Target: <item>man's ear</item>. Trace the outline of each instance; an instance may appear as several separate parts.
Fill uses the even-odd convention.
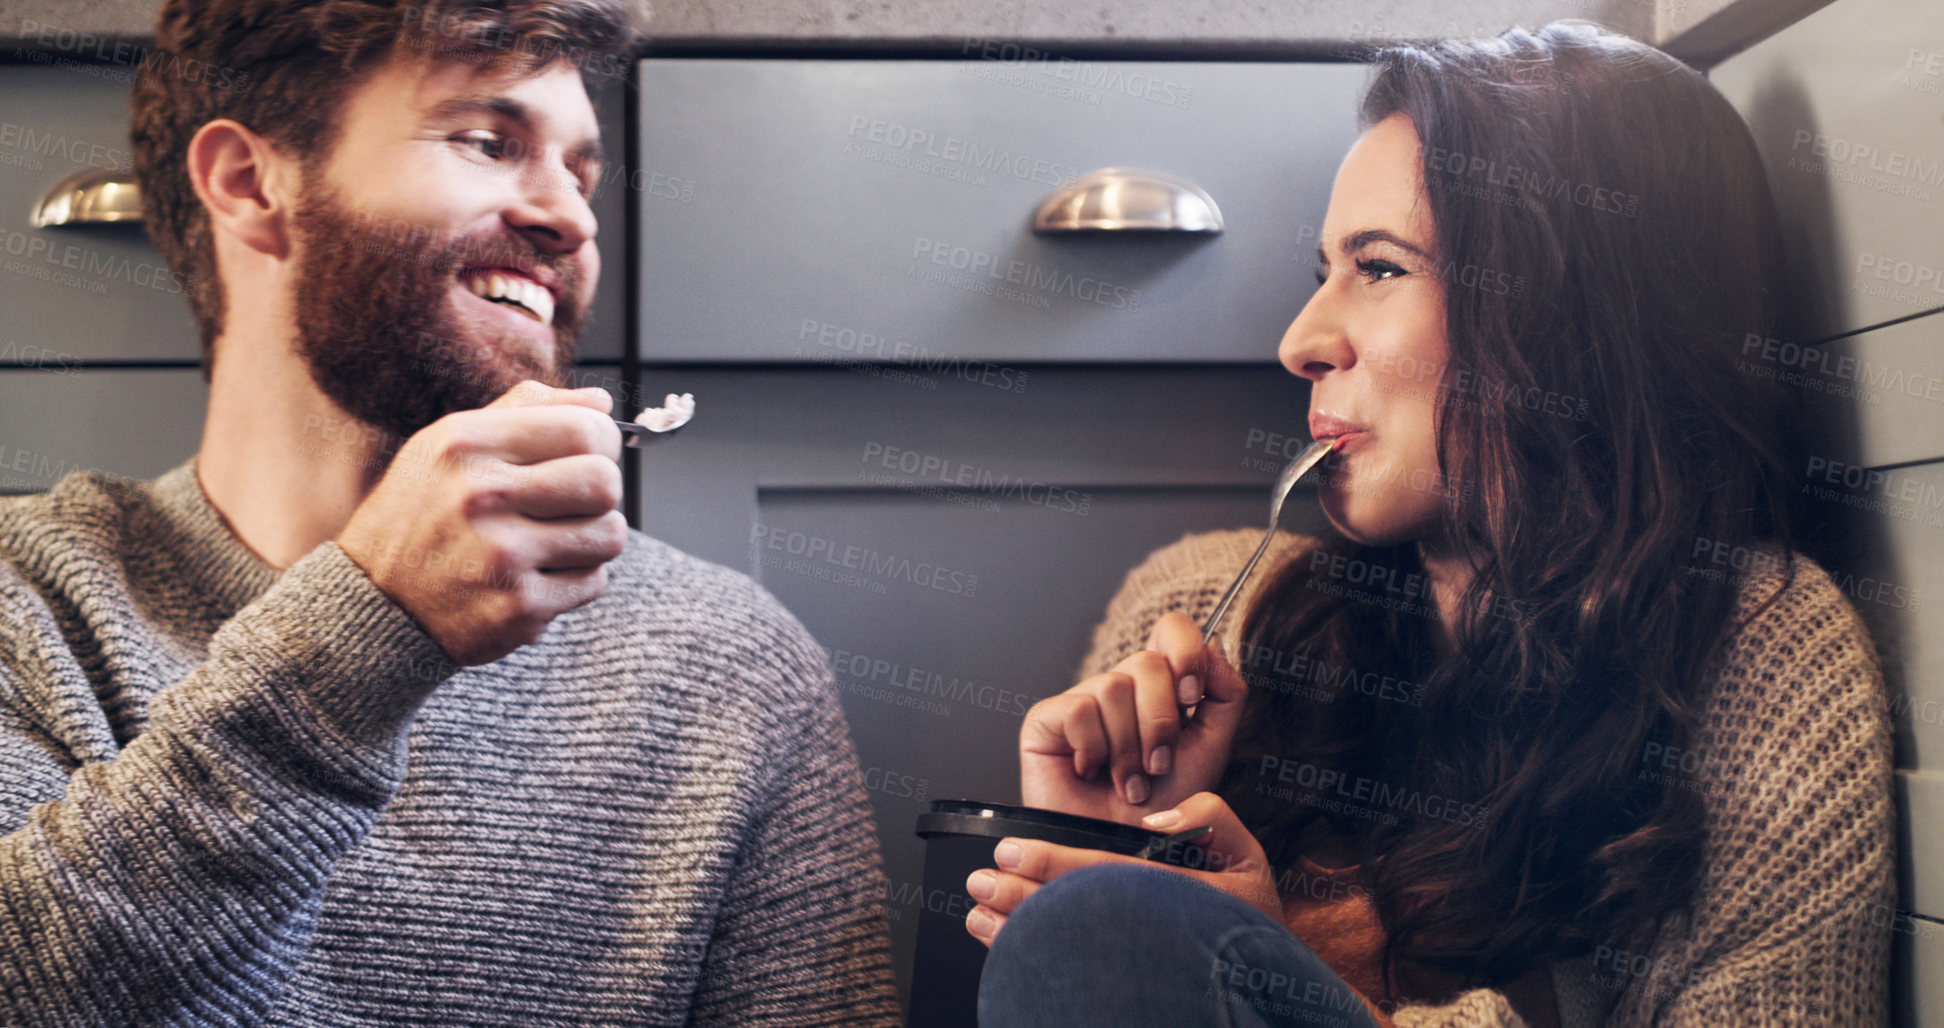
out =
[[[207,211],[213,231],[229,235],[267,256],[282,258],[289,254],[289,222],[294,209],[295,163],[246,126],[229,119],[218,119],[201,126],[187,147],[187,167],[191,183]]]

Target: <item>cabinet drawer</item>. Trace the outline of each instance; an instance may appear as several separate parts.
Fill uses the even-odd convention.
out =
[[[643,62],[637,199],[641,212],[641,356],[648,361],[1004,360],[1269,362],[1284,330],[1312,292],[1313,253],[1336,167],[1357,134],[1355,112],[1367,70],[1351,64],[1095,63],[1084,80],[995,62],[652,59]],[[1193,182],[1214,197],[1227,224],[1220,235],[1145,232],[1035,235],[1030,220],[1044,198],[1075,177],[1107,166],[1161,171]]]
[[[201,344],[182,286],[138,224],[36,229],[28,221],[43,196],[68,175],[91,169],[129,169],[133,160],[129,134],[129,68],[119,65],[53,67],[0,65],[0,91],[5,113],[0,115],[0,309],[6,312],[0,339],[0,364],[69,365],[82,360],[198,361]]]
[[[61,371],[16,369],[0,371],[0,494],[43,492],[71,471],[92,470],[144,480],[160,474],[198,452],[208,389],[196,367],[162,369]]]

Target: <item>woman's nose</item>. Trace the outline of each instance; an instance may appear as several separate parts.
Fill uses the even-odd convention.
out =
[[[1330,371],[1346,369],[1355,362],[1355,353],[1335,308],[1335,284],[1333,279],[1322,284],[1288,328],[1278,348],[1279,361],[1293,374],[1315,382]]]

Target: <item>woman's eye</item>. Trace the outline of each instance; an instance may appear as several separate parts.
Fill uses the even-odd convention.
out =
[[[498,134],[481,130],[464,133],[454,137],[454,141],[473,148],[483,155],[491,159],[499,159],[508,155],[508,141]]]
[[[1316,283],[1320,287],[1326,283],[1327,279],[1327,270],[1324,266],[1320,265],[1316,267],[1314,274]]]
[[[1392,262],[1380,259],[1363,259],[1355,262],[1359,272],[1374,281],[1381,280],[1392,277],[1400,277],[1409,273],[1402,267]]]

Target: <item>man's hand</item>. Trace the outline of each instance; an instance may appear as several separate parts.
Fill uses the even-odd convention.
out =
[[[1065,692],[1039,702],[1028,711],[1019,737],[1023,801],[1026,805],[1131,824],[1152,811],[1165,810],[1189,795],[1214,788],[1223,772],[1243,711],[1248,686],[1214,645],[1204,647],[1199,627],[1180,613],[1168,613],[1154,624],[1146,649],[1129,656],[1110,671],[1087,678]]]
[[[353,513],[336,542],[388,596],[416,618],[456,665],[485,664],[538,639],[554,616],[594,601],[606,588],[605,564],[623,552],[628,524],[616,507],[622,495],[621,434],[608,415],[613,399],[600,389],[564,390],[528,380],[484,408],[447,415],[410,437],[378,484]]]
[[[1215,793],[1203,792],[1190,797],[1173,809],[1148,816],[1143,825],[1161,832],[1199,824],[1212,825],[1212,832],[1191,842],[1206,849],[1208,872],[1103,851],[1063,846],[1039,840],[1007,838],[995,847],[995,861],[1000,870],[978,870],[967,879],[967,890],[978,903],[966,920],[967,931],[989,946],[1017,906],[1046,883],[1070,871],[1097,864],[1118,863],[1170,870],[1196,879],[1244,900],[1278,923],[1282,923],[1281,902],[1274,877],[1262,847],[1223,800]]]

